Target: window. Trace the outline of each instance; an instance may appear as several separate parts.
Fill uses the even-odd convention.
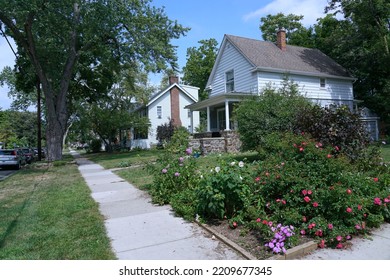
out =
[[[321,88],[325,88],[326,86],[326,79],[324,78],[320,78],[320,86]]]
[[[158,119],[161,119],[162,117],[162,106],[157,106],[157,115]]]
[[[226,92],[233,92],[234,90],[234,71],[232,70],[227,72],[226,73]]]
[[[188,113],[187,117],[190,118],[192,117],[192,113],[190,109],[188,109]]]

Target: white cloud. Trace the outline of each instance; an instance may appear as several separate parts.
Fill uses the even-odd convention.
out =
[[[327,0],[274,0],[265,6],[247,14],[243,16],[244,21],[248,21],[254,19],[258,20],[262,17],[266,16],[269,14],[273,15],[281,12],[286,15],[290,14],[303,15],[304,17],[302,21],[302,24],[307,27],[316,23],[316,20],[325,16],[324,11],[327,4]]]

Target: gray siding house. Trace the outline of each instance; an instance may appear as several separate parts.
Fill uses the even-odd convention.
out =
[[[277,43],[268,42],[225,34],[223,40],[206,87],[209,94],[208,99],[190,105],[185,107],[193,111],[207,111],[207,132],[214,132],[234,130],[237,125],[231,119],[233,103],[239,102],[248,95],[259,95],[267,85],[276,88],[281,87],[285,77],[297,84],[301,93],[313,102],[325,107],[331,104],[346,105],[353,109],[355,105],[353,90],[353,84],[354,78],[340,65],[317,49],[313,49],[287,45],[285,31],[279,30]]]

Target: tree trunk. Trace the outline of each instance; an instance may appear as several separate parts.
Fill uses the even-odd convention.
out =
[[[63,137],[64,133],[63,132],[62,126],[58,120],[48,119],[48,121],[46,131],[47,156],[48,161],[53,161],[62,159]]]

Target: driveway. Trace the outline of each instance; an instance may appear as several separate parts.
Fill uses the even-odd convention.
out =
[[[5,170],[0,168],[0,181],[4,180],[5,179],[11,175],[18,170]]]

